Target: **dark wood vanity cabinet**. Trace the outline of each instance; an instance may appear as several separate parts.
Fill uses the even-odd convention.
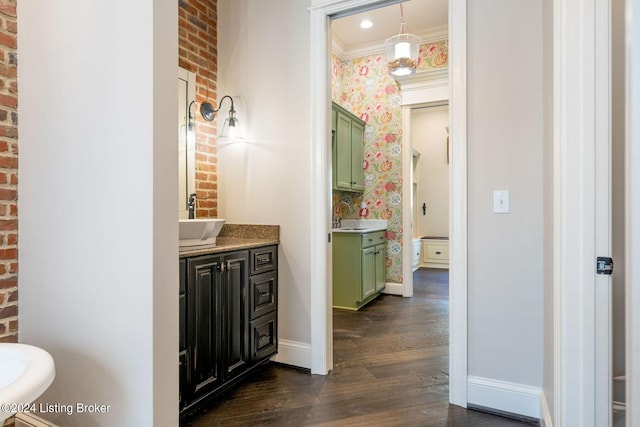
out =
[[[181,417],[193,412],[203,403],[226,389],[238,380],[247,376],[256,367],[267,360],[277,349],[277,246],[192,257],[180,260],[180,405]],[[260,269],[255,268],[255,262],[261,260]]]

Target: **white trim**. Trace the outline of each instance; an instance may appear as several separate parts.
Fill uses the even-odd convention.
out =
[[[494,409],[514,414],[540,419],[540,402],[541,388],[473,376],[468,376],[468,404]]]
[[[386,294],[404,296],[404,288],[405,288],[402,283],[388,282],[387,282],[385,287],[382,291],[382,293]]]
[[[402,248],[402,260],[403,282],[400,286],[403,291],[398,294],[404,297],[409,297],[413,296],[413,222],[412,195],[412,183],[413,155],[411,137],[411,107],[404,105],[402,109],[402,127],[403,131],[402,150],[402,180],[404,184],[402,187],[402,207],[403,211],[402,216],[403,241]]]
[[[449,24],[450,34],[449,38],[450,132],[451,143],[450,194],[450,212],[451,216],[449,234],[451,243],[450,250],[450,262],[453,267],[450,271],[449,338],[449,370],[450,378],[449,399],[452,404],[466,407],[467,401],[467,276],[467,76],[466,72],[467,0],[449,0]]]
[[[310,10],[310,26],[311,52],[310,56],[311,108],[311,142],[311,204],[310,208],[311,224],[317,225],[310,230],[310,254],[311,258],[310,277],[311,356],[311,373],[326,375],[332,367],[332,307],[331,249],[328,238],[331,227],[331,200],[330,167],[331,163],[330,112],[331,105],[329,92],[330,88],[328,37],[328,17],[324,10]]]
[[[347,60],[385,53],[385,45],[386,38],[373,41],[358,45],[348,49],[346,49],[342,43],[335,38],[333,42],[334,53],[336,53],[342,60]],[[427,33],[419,33],[415,34],[421,39],[421,45],[438,41],[447,40],[448,36],[448,30],[447,25],[432,29]]]
[[[626,69],[625,73],[626,83],[626,104],[625,108],[626,124],[625,171],[626,175],[625,186],[626,195],[625,202],[626,207],[625,222],[626,238],[625,247],[626,261],[625,306],[626,342],[625,395],[627,410],[625,415],[627,426],[640,426],[640,367],[637,363],[640,359],[640,288],[640,167],[640,97],[640,83],[637,77],[640,67],[640,5],[637,0],[627,0],[626,5],[625,47]]]
[[[608,106],[610,95],[607,71],[599,67],[598,60],[608,67],[608,14],[602,13],[608,7],[607,0],[580,2],[573,0],[555,0],[554,5],[554,348],[554,425],[607,426],[610,422],[609,380],[601,378],[608,367],[608,357],[601,349],[598,343],[606,333],[606,310],[598,308],[600,303],[607,304],[602,289],[608,287],[608,278],[596,277],[594,265],[596,256],[608,254],[608,209],[596,210],[600,206],[610,204],[608,182],[598,183],[598,179],[606,179],[598,157],[607,151],[610,136]],[[599,37],[606,38],[604,44],[592,45]],[[603,237],[597,229],[604,230]],[[606,155],[604,166],[608,168]]]
[[[330,95],[327,32],[328,15],[362,6],[389,3],[381,0],[312,0],[310,11],[310,31],[311,127],[312,158],[311,165],[311,221],[320,225],[310,232],[312,266],[310,272],[311,304],[311,373],[326,374],[332,367],[331,281],[330,246],[325,243],[330,229],[330,162],[328,158],[330,151],[329,119]],[[451,286],[449,323],[450,327],[450,354],[449,358],[450,386],[450,402],[466,408],[467,388],[467,240],[466,163],[466,0],[451,0],[449,4],[449,29],[451,100],[450,127],[452,140],[457,141],[452,144],[451,216],[450,229],[451,245],[451,261],[454,268],[450,277]]]
[[[443,263],[425,262],[421,262],[420,267],[422,268],[426,268],[445,269],[449,270],[449,264],[447,263]]]
[[[543,389],[540,395],[540,423],[541,427],[553,427],[553,421],[551,413],[549,408],[547,399]]]
[[[311,345],[306,343],[281,339],[278,340],[278,353],[270,359],[275,362],[289,365],[307,369],[311,369]]]
[[[411,76],[399,79],[402,89],[402,105],[409,105],[442,101],[449,101],[450,92],[449,81],[449,71],[448,68],[419,72]]]
[[[32,413],[26,413],[17,413],[15,416],[15,427],[56,427],[58,425],[39,417]]]

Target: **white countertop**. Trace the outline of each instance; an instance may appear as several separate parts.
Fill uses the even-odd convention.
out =
[[[345,233],[360,233],[362,234],[370,232],[378,231],[382,231],[387,229],[387,220],[343,220],[341,228],[336,228],[332,229],[332,232]]]

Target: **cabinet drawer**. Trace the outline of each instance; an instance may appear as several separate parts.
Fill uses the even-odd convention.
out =
[[[448,243],[443,244],[427,243],[425,245],[424,261],[440,261],[447,262],[449,258],[449,250]]]
[[[385,242],[385,231],[375,231],[377,232],[366,233],[362,235],[362,248],[373,246]]]
[[[277,246],[270,246],[265,248],[251,249],[250,254],[251,275],[268,271],[275,269],[277,265]]]
[[[276,353],[277,349],[277,312],[272,312],[252,321],[251,322],[251,352],[252,360],[257,360],[262,359]]]
[[[250,308],[251,312],[250,317],[252,320],[277,309],[277,271],[268,272],[253,276],[250,279],[249,293],[250,297]]]

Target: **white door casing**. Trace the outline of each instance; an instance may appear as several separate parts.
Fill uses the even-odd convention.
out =
[[[554,4],[554,295],[554,426],[605,426],[611,423],[610,404],[610,276],[596,275],[596,256],[610,256],[611,245],[610,206],[610,87],[609,0],[556,0]]]
[[[311,268],[311,373],[326,375],[332,366],[331,271],[331,249],[328,238],[331,227],[330,166],[330,114],[329,31],[328,18],[337,13],[367,7],[397,3],[397,0],[312,0],[310,10],[310,61],[312,134],[311,187],[311,206],[312,224],[319,224],[311,232],[311,256],[314,261]],[[450,260],[453,268],[450,272],[450,374],[450,403],[465,407],[467,402],[467,295],[466,164],[466,0],[449,0],[449,41],[450,57],[449,76],[451,95],[450,127],[452,144],[451,214],[452,218],[450,226],[451,252]],[[410,231],[410,223],[402,225]]]

